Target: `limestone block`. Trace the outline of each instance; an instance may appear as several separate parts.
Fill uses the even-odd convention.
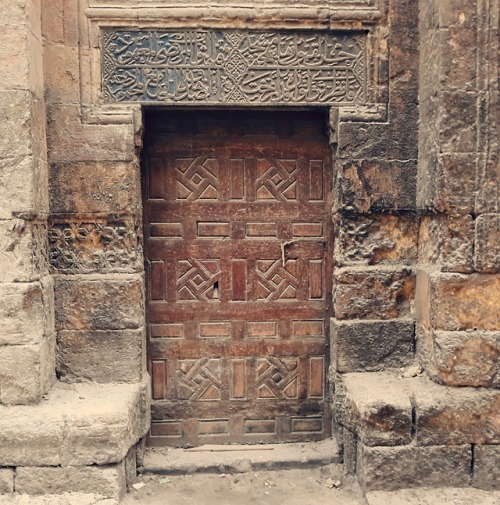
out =
[[[116,275],[103,276],[73,276],[69,278],[62,276],[56,276],[55,284],[56,327],[60,329],[79,330],[107,330],[136,329],[144,326],[144,308],[143,277],[139,275]]]
[[[335,397],[339,396],[338,389],[342,398],[335,398],[334,412],[339,423],[357,435],[358,439],[364,444],[370,446],[377,446],[409,444],[411,440],[412,424],[412,407],[409,391],[402,380],[395,375],[386,373],[355,373],[341,375],[341,385],[336,382]]]
[[[389,214],[372,214],[368,216],[338,216],[338,237],[335,241],[335,259],[338,266],[357,264],[376,264],[411,263],[417,259],[417,221],[412,217]]]
[[[3,133],[0,137],[0,159],[9,158],[17,158],[32,154],[32,133],[31,128],[32,124],[31,111],[31,107],[32,97],[30,91],[20,90],[0,90],[0,110],[2,113],[2,129]],[[23,183],[30,185],[29,179]]]
[[[134,134],[132,124],[105,125],[89,124],[81,124],[81,111],[79,105],[71,105],[49,104],[48,111],[48,128],[47,133],[48,147],[51,153],[52,162],[105,161],[124,161],[128,162],[136,160],[136,156],[134,144]]]
[[[476,26],[477,17],[476,4],[467,0],[436,0],[437,11],[439,16],[439,26],[444,27],[460,27],[467,28]]]
[[[7,2],[11,4],[15,4],[9,7],[9,13],[2,9],[2,18],[0,21],[0,60],[2,63],[2,71],[0,74],[0,90],[12,90],[29,89],[30,84],[28,38],[29,29],[26,22],[26,17],[23,8],[14,2]]]
[[[0,495],[13,493],[14,489],[14,469],[10,468],[0,468]]]
[[[14,213],[27,212],[32,212],[36,209],[35,190],[33,183],[35,170],[35,161],[31,155],[3,158],[0,156],[0,219],[11,219]]]
[[[400,136],[400,131],[396,132],[391,125],[371,123],[349,122],[340,122],[339,127],[338,149],[339,159],[350,160],[374,159],[389,160],[408,160],[417,158],[416,143],[415,137],[412,142],[408,142],[406,136]]]
[[[47,91],[47,101],[54,103],[77,103],[80,99],[79,74],[79,57],[77,48],[58,45],[46,45],[44,48],[44,72],[45,84]]]
[[[398,368],[408,365],[413,358],[414,338],[414,321],[401,319],[401,320],[360,322],[348,321],[344,322],[333,320],[331,326],[333,346],[332,351],[332,363],[338,372],[375,371],[390,368]]]
[[[477,217],[476,222],[475,255],[475,266],[477,271],[482,272],[496,273],[500,272],[500,215],[496,214],[485,214]]]
[[[481,489],[490,490],[500,490],[500,445],[479,445],[474,447],[473,477],[472,482],[473,486]]]
[[[57,353],[58,369],[62,380],[71,382],[76,381],[88,380],[100,383],[117,382],[137,382],[141,380],[143,372],[143,351],[145,344],[145,332],[143,328],[138,330],[104,331],[60,331],[58,335],[58,346]]]
[[[96,163],[88,162],[83,163],[55,163],[51,165],[50,181],[51,187],[51,211],[58,213],[87,213],[96,212],[119,213],[136,213],[141,204],[140,183],[139,178],[140,170],[136,162],[100,162]]]
[[[94,272],[103,273],[112,273],[117,272],[124,273],[143,272],[144,266],[140,237],[141,233],[139,219],[135,217],[124,216],[119,218],[91,217],[85,220],[76,216],[72,218],[52,218],[48,232],[49,240],[49,255],[51,271],[57,273],[73,273],[77,274]]]
[[[440,212],[467,213],[471,214],[474,210],[477,159],[474,154],[460,153],[445,153],[439,155],[437,160],[438,170],[438,176],[430,182],[436,186],[437,196],[436,207]]]
[[[46,336],[52,334],[54,325],[53,316],[53,284],[51,278],[45,277],[42,282],[24,283],[6,283],[0,284],[0,321],[0,345],[21,345],[39,343]]]
[[[47,256],[47,232],[45,223],[35,223],[29,222],[19,219],[12,219],[13,220],[0,221],[0,283],[13,282],[25,282],[34,280],[46,273],[47,265],[46,254]]]
[[[441,95],[439,109],[441,123],[440,134],[440,144],[442,152],[450,153],[459,152],[475,152],[477,139],[477,126],[474,121],[470,121],[470,117],[475,117],[478,106],[476,92],[456,91],[443,91]]]
[[[499,195],[498,191],[499,181],[499,157],[497,148],[496,153],[492,153],[488,156],[480,157],[480,168],[478,171],[479,182],[478,180],[478,188],[476,194],[476,202],[475,211],[477,214],[486,213],[497,213],[499,208]],[[491,117],[495,117],[493,111]],[[500,108],[497,104],[497,110]]]
[[[462,216],[446,216],[439,220],[440,236],[440,252],[441,270],[449,272],[453,272],[468,273],[473,271],[474,267],[474,222],[472,216],[468,215]]]
[[[55,336],[46,339],[38,344],[28,345],[0,346],[0,402],[9,405],[31,404],[39,402],[52,385],[55,379]]]
[[[351,268],[336,269],[334,280],[334,314],[337,319],[394,319],[411,315],[412,309],[411,305],[414,297],[415,279],[413,272],[409,268],[399,269],[384,269],[380,268],[363,270]]]
[[[436,445],[450,445],[500,443],[500,426],[498,422],[498,413],[500,409],[500,392],[493,390],[469,388],[453,388],[439,385],[424,377],[419,377],[407,380],[411,387],[416,408],[416,431],[415,438],[417,445],[431,446]]]
[[[448,486],[464,487],[470,484],[471,449],[469,445],[416,447],[412,445],[391,447],[369,447],[359,443],[358,448],[358,478],[365,491],[383,490],[388,491],[405,488],[420,487],[437,487],[444,483]]]
[[[34,495],[52,494],[56,495],[67,492],[76,492],[94,494],[108,498],[121,499],[125,492],[125,480],[124,465],[122,461],[121,463],[103,466],[71,467],[45,467],[21,466],[16,468],[16,493]]]
[[[37,405],[9,406],[0,406],[0,466],[70,466],[103,465],[121,462],[129,450],[146,432],[149,427],[147,413],[149,409],[146,399],[145,384],[128,385],[68,384],[56,383],[45,400]]]
[[[459,26],[451,26],[450,28],[439,31],[440,37],[440,48],[442,53],[441,64],[441,86],[447,89],[474,90],[476,85],[477,69],[475,63],[477,56],[477,52],[476,30]]]
[[[406,161],[356,160],[339,161],[341,173],[339,189],[340,193],[340,209],[365,213],[378,210],[416,210],[416,168],[414,160]]]
[[[42,32],[44,39],[51,43],[58,43],[60,44],[64,42],[64,0],[52,0],[49,2],[46,1],[41,12]]]
[[[429,265],[438,264],[440,256],[439,227],[439,221],[434,214],[433,216],[428,215],[421,218],[418,236],[418,256],[420,265]]]
[[[436,380],[451,386],[500,387],[500,332],[471,331],[451,332],[436,331],[432,333],[435,345],[433,351]]]
[[[469,275],[449,274],[448,275],[434,276],[432,280],[431,300],[433,325],[437,330],[444,330],[448,331],[476,329],[481,330],[497,330],[500,317],[500,306],[497,302],[500,298],[500,277],[493,274],[473,274]]]

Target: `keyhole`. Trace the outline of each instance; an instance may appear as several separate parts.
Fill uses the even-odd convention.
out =
[[[213,286],[212,299],[214,300],[218,300],[219,298],[219,294],[218,289],[219,291],[219,286],[218,281],[215,281],[214,285]]]

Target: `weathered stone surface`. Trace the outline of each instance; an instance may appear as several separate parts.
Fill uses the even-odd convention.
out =
[[[440,238],[440,250],[441,270],[451,272],[469,273],[473,271],[474,267],[474,221],[470,215],[456,217],[446,216],[439,220]]]
[[[46,44],[44,47],[44,70],[43,74],[47,91],[47,101],[54,103],[78,103],[80,99],[79,72],[79,57],[77,48],[58,45],[57,46]],[[44,11],[52,6],[44,6]],[[58,15],[55,15],[56,20]]]
[[[497,302],[500,298],[500,277],[493,274],[451,275],[440,275],[433,279],[432,297],[431,301],[433,316],[434,327],[439,330],[445,330],[449,331],[474,329],[487,330],[496,330],[500,319],[500,306]]]
[[[383,160],[413,160],[417,158],[417,148],[415,139],[409,143],[405,134],[401,135],[402,131],[396,131],[394,126],[386,124],[350,122],[341,122],[339,125],[339,137],[338,141],[339,151],[339,158],[346,160],[378,159]]]
[[[0,59],[2,62],[2,72],[0,75],[0,89],[29,89],[30,84],[29,77],[28,38],[29,30],[25,13],[20,5],[15,5],[9,13],[3,12],[2,17],[0,33]]]
[[[144,326],[144,318],[143,279],[141,275],[110,275],[108,276],[75,276],[71,278],[60,276],[55,277],[56,309],[56,325],[57,329],[82,330],[109,330],[136,329]]]
[[[125,481],[124,462],[116,464],[103,466],[73,467],[47,467],[19,466],[16,470],[16,493],[33,495],[54,494],[54,495],[66,492],[92,493],[107,498],[121,499],[125,492]]]
[[[497,505],[500,500],[500,492],[491,492],[470,488],[463,488],[443,487],[448,486],[447,482],[441,482],[440,487],[434,488],[404,489],[397,491],[375,491],[367,493],[365,497],[368,505],[445,505],[459,504],[462,505]]]
[[[444,384],[453,386],[500,387],[500,332],[469,331],[465,332],[452,332],[434,331],[433,336],[434,345],[433,352],[436,379]]]
[[[100,383],[119,382],[137,382],[141,380],[143,371],[143,351],[145,344],[145,333],[143,328],[138,330],[104,331],[60,331],[58,335],[57,356],[57,367],[62,380],[70,382],[88,380]]]
[[[469,445],[419,447],[411,445],[394,447],[370,447],[360,444],[358,448],[358,477],[362,486],[366,491],[383,490],[387,491],[405,488],[420,487],[437,487],[445,483],[449,486],[463,487],[469,485],[470,479],[471,449]]]
[[[121,218],[102,218],[98,217],[87,219],[69,218],[52,218],[48,232],[49,244],[49,258],[51,270],[57,273],[88,273],[92,272],[105,273],[121,272],[126,273],[131,273],[143,270],[144,266],[140,241],[141,233],[139,219],[125,216]]]
[[[440,38],[440,48],[442,53],[441,64],[441,77],[440,81],[442,86],[448,89],[455,89],[469,91],[474,91],[476,86],[477,72],[476,65],[470,64],[477,59],[477,51],[476,30],[462,26],[456,27],[449,27],[451,28],[439,30]]]
[[[48,394],[47,399],[38,405],[12,407],[0,406],[0,466],[67,466],[102,465],[121,462],[129,450],[146,432],[149,427],[149,416],[145,390],[147,385],[116,385],[76,384],[68,385],[57,383]]]
[[[341,266],[355,264],[374,264],[411,263],[417,259],[417,234],[418,226],[414,216],[387,214],[373,214],[368,216],[338,216],[338,238],[335,242],[335,253],[336,265]]]
[[[384,373],[354,373],[342,375],[339,383],[335,384],[334,405],[334,414],[338,422],[356,435],[363,444],[370,446],[400,445],[410,443],[412,432],[412,406],[409,393],[404,382],[394,374]]]
[[[113,162],[118,161],[124,161],[129,162],[137,159],[134,150],[134,135],[132,124],[103,125],[99,124],[82,124],[80,107],[76,105],[65,105],[53,104],[48,109],[48,120],[47,139],[52,163],[69,162],[92,161],[96,162],[107,161]]]
[[[438,264],[440,257],[439,223],[439,220],[434,216],[427,215],[421,218],[418,237],[418,255],[420,266],[434,264]]]
[[[52,333],[54,324],[53,315],[53,283],[50,277],[45,277],[42,282],[22,283],[8,283],[0,284],[0,328],[0,345],[18,345],[39,343],[43,337]]]
[[[0,468],[0,495],[13,493],[14,489],[14,468]]]
[[[51,165],[50,181],[51,189],[51,198],[50,205],[52,213],[86,213],[95,212],[118,213],[136,213],[141,204],[140,185],[139,177],[140,171],[136,163],[111,162],[89,163],[55,163]]]
[[[482,272],[496,273],[500,272],[500,214],[485,214],[477,217],[476,222],[475,253],[475,266],[477,271]]]
[[[12,220],[0,221],[0,283],[13,282],[25,282],[34,280],[46,273],[47,267],[47,231],[45,223],[35,223],[18,219],[12,219]]]
[[[413,272],[409,269],[378,269],[363,270],[351,268],[336,270],[334,278],[334,311],[336,319],[394,319],[411,315],[415,286],[415,278]]]
[[[398,161],[363,160],[357,161],[350,160],[341,162],[341,176],[339,189],[340,193],[340,202],[339,206],[341,210],[355,211],[360,213],[378,210],[415,210],[416,206],[415,200],[416,196],[416,171],[415,162],[411,160],[403,162]]]
[[[416,409],[416,445],[448,445],[500,443],[500,423],[497,415],[500,410],[500,392],[492,390],[479,390],[471,388],[459,388],[455,389],[439,385],[424,377],[405,379],[411,388]]]
[[[479,445],[474,447],[474,456],[473,471],[472,486],[482,489],[488,489],[500,491],[500,474],[499,470],[500,466],[500,445]]]
[[[39,402],[55,381],[55,337],[48,337],[43,341],[37,344],[27,345],[12,345],[0,346],[0,403],[11,405],[21,405]]]
[[[457,152],[461,153],[474,152],[476,148],[477,136],[477,127],[475,122],[469,119],[476,116],[478,106],[476,93],[472,92],[458,91],[444,91],[441,93],[440,106],[440,116],[441,120],[440,137],[440,144],[442,152],[448,152],[452,153]]]
[[[32,97],[30,91],[18,90],[14,90],[4,91],[0,90],[0,109],[2,112],[2,135],[0,138],[0,159],[5,158],[18,158],[32,154],[32,119],[31,115]]]
[[[376,321],[364,322],[344,322],[332,320],[332,364],[340,372],[375,371],[387,368],[398,368],[408,365],[413,358],[414,338],[414,323],[410,320]]]
[[[34,212],[36,197],[32,182],[33,177],[34,163],[33,159],[31,155],[24,156],[0,158],[0,219],[10,219],[15,214],[22,212]]]

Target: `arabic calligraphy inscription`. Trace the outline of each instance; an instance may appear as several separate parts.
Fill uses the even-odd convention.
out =
[[[323,105],[363,103],[365,99],[365,32],[263,32],[221,31],[141,31],[103,30],[102,86],[105,102],[151,102],[189,104],[312,104]]]

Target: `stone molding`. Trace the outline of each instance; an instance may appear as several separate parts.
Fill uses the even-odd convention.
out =
[[[364,100],[346,101],[340,105],[339,119],[350,121],[387,121],[387,78],[384,61],[387,57],[387,49],[382,42],[387,31],[386,20],[386,0],[302,0],[289,3],[281,0],[259,1],[242,0],[229,6],[223,0],[213,0],[208,4],[190,0],[181,8],[172,0],[161,2],[146,0],[125,0],[117,7],[109,0],[80,0],[79,15],[80,79],[85,84],[81,88],[81,116],[84,123],[97,124],[133,124],[139,146],[142,123],[139,103],[107,103],[103,93],[102,76],[103,33],[107,30],[119,29],[124,31],[151,30],[241,30],[243,26],[248,31],[286,31],[293,33],[315,30],[323,36],[339,30],[366,34],[366,55]],[[210,105],[240,104],[236,102],[213,101]],[[296,105],[311,105],[303,100]],[[275,102],[268,104],[276,106]]]

